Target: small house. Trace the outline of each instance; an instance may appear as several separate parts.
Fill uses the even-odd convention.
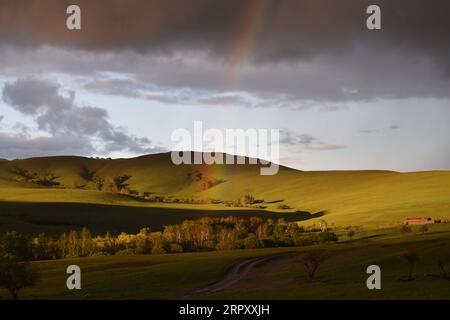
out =
[[[418,217],[414,218],[406,218],[403,222],[404,225],[420,225],[433,224],[434,222],[431,217]]]

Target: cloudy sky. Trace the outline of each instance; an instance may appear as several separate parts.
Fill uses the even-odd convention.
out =
[[[179,128],[193,129],[194,120],[202,120],[205,128],[281,129],[281,163],[302,170],[357,169],[383,169],[409,171],[450,168],[450,2],[446,0],[421,1],[413,0],[345,0],[147,0],[111,1],[87,0],[68,1],[58,0],[0,0],[0,156],[7,159],[47,155],[72,155],[127,157],[171,150],[171,132]],[[66,29],[66,7],[77,3],[81,8],[82,30]],[[382,30],[368,30],[366,9],[369,4],[378,4],[382,11]]]

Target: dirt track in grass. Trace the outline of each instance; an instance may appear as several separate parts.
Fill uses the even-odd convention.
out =
[[[271,263],[277,260],[286,258],[291,257],[295,253],[283,253],[262,257],[258,257],[239,261],[234,264],[230,267],[222,278],[214,283],[204,288],[199,289],[189,293],[184,296],[184,298],[200,295],[205,295],[220,292],[225,290],[232,286],[249,275],[254,269]]]

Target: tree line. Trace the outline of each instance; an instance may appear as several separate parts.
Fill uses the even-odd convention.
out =
[[[221,250],[244,249],[298,246],[304,246],[337,241],[338,237],[335,233],[326,230],[306,229],[293,222],[287,222],[283,219],[274,220],[255,217],[247,219],[232,217],[214,218],[207,217],[194,220],[186,220],[181,223],[165,226],[162,231],[153,232],[148,228],[143,228],[136,235],[123,232],[117,235],[109,234],[93,236],[87,228],[65,232],[56,237],[42,233],[35,238],[13,231],[0,235],[0,257],[14,257],[12,258],[22,261],[60,259],[72,257],[84,257],[98,255],[123,255],[156,254],[190,252]]]

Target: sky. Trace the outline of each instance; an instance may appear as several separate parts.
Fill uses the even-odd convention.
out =
[[[71,155],[113,157],[128,157],[169,151],[172,147],[171,133],[178,128],[193,129],[194,121],[201,120],[205,129],[280,129],[280,164],[303,170],[349,170],[376,169],[401,171],[450,170],[450,2],[446,0],[376,0],[216,0],[136,0],[124,1],[0,0],[0,157],[9,159],[55,155]],[[68,30],[66,7],[76,3],[81,9],[81,30]],[[366,7],[376,3],[381,9],[381,30],[368,30]]]

